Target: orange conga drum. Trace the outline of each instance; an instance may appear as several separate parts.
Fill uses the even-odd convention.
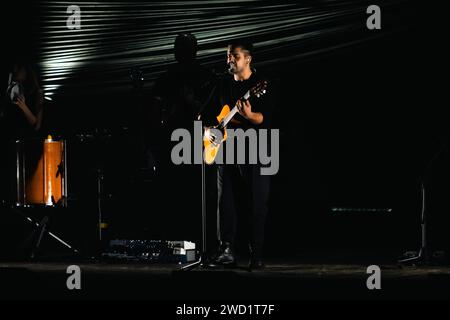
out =
[[[47,206],[66,205],[65,199],[67,194],[66,183],[66,144],[64,140],[53,139],[49,136],[46,140],[38,139],[28,139],[16,141],[16,206],[22,206],[43,205]]]

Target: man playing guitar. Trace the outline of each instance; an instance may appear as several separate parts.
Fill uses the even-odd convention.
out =
[[[270,176],[260,175],[261,164],[237,164],[234,160],[232,164],[217,164],[218,194],[218,239],[220,243],[219,249],[215,257],[210,263],[210,267],[232,267],[236,265],[236,258],[234,252],[237,222],[241,216],[248,222],[248,235],[250,251],[249,267],[253,269],[264,267],[262,259],[265,223],[268,207],[270,180]],[[253,45],[244,41],[235,41],[229,44],[227,52],[227,61],[229,68],[229,74],[219,80],[214,102],[214,106],[236,106],[238,111],[229,122],[228,127],[233,128],[252,129],[270,128],[271,112],[270,94],[258,98],[251,96],[247,99],[242,99],[245,93],[262,81],[267,82],[251,67],[253,56]],[[227,147],[227,140],[223,146]]]

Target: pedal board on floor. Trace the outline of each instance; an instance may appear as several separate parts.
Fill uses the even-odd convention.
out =
[[[110,261],[125,262],[163,263],[188,263],[196,260],[196,248],[195,243],[188,241],[147,240],[115,239],[110,241],[106,250],[102,253],[101,257],[106,260]]]

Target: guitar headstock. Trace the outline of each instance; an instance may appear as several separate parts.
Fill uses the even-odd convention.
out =
[[[263,81],[259,81],[256,86],[251,89],[250,90],[250,94],[259,98],[261,96],[265,94],[266,92],[268,82],[265,80],[261,80]]]

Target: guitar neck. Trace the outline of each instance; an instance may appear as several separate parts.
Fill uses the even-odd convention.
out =
[[[238,111],[237,104],[233,107],[233,108],[228,114],[222,121],[222,127],[224,127],[224,129]],[[247,93],[240,99],[247,100],[250,96],[250,91],[245,92]]]
[[[237,106],[235,106],[222,121],[222,127],[226,127],[227,125],[238,111]]]

